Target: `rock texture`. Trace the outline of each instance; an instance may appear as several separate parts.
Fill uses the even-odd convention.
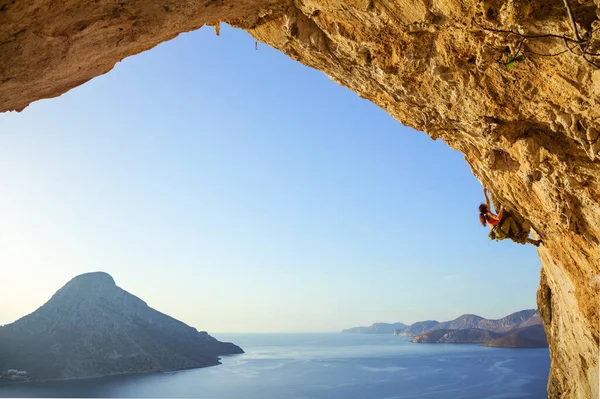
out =
[[[57,2],[49,0],[28,0],[24,1],[0,0],[0,112],[11,110],[20,110],[36,99],[54,97],[99,75],[108,72],[121,59],[149,49],[184,32],[197,29],[208,23],[226,19],[258,20],[269,13],[283,10],[287,5],[277,0],[199,0],[169,0],[158,2],[143,0],[111,1],[103,0],[94,1],[72,0]]]
[[[335,80],[382,107],[400,122],[422,131],[462,152],[476,177],[495,193],[495,197],[545,241],[538,250],[543,264],[537,305],[549,340],[552,363],[549,381],[549,396],[559,398],[598,398],[598,387],[598,275],[600,271],[600,106],[600,72],[597,67],[600,50],[599,0],[566,0],[572,12],[559,0],[301,0],[237,0],[163,1],[133,0],[117,2],[100,1],[0,0],[0,111],[17,110],[38,99],[55,96],[108,70],[122,58],[148,49],[183,32],[223,21],[249,31],[253,36],[309,66],[319,69]]]
[[[149,307],[145,302],[116,286],[112,277],[105,273],[90,273],[76,277],[59,290],[48,302],[31,314],[13,323],[0,328],[0,370],[13,369],[26,370],[39,379],[94,377],[115,374],[173,370],[215,365],[220,355],[243,353],[242,349],[233,344],[221,342],[212,337]]]

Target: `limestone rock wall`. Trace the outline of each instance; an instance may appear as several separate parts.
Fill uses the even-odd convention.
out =
[[[541,237],[545,244],[539,250],[543,266],[538,297],[538,303],[550,345],[552,364],[548,387],[550,398],[598,398],[599,303],[597,280],[600,268],[600,70],[588,61],[599,63],[598,58],[580,56],[579,46],[560,37],[575,38],[564,2],[420,0],[380,1],[376,0],[345,2],[318,0],[298,1],[284,13],[270,16],[249,29],[252,34],[301,62],[324,71],[334,80],[381,106],[402,123],[441,139],[463,153],[473,172],[483,184],[494,192],[498,200],[530,224],[534,235]],[[587,1],[571,4],[579,35],[587,38],[586,51],[599,54],[600,35],[594,30],[600,27],[598,2]],[[559,37],[523,37],[509,31],[529,36],[553,34]],[[511,66],[508,61],[520,55],[524,58]]]
[[[0,112],[8,110],[20,110],[36,99],[54,97],[99,75],[106,73],[119,61],[126,57],[147,50],[184,32],[195,30],[212,21],[243,17],[250,21],[282,8],[282,4],[277,0],[166,0],[162,1],[132,0],[0,0]]]
[[[564,0],[295,0],[235,0],[173,1],[125,0],[118,2],[69,0],[59,3],[49,0],[19,2],[0,0],[0,111],[21,109],[34,100],[55,96],[106,71],[123,57],[143,51],[184,31],[224,21],[249,31],[253,36],[305,64],[323,71],[331,78],[377,104],[402,123],[422,131],[464,153],[473,173],[502,203],[532,227],[532,233],[545,241],[539,252],[543,265],[538,293],[539,309],[549,341],[552,361],[548,394],[554,398],[599,398],[598,380],[600,235],[600,57],[589,54],[600,54],[600,0],[568,0],[577,32],[573,28]]]

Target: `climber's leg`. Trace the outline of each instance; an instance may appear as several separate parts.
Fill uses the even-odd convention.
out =
[[[528,237],[526,238],[526,242],[535,245],[537,248],[542,242],[542,240],[535,240]]]
[[[520,229],[513,218],[512,217],[508,217],[502,224],[501,229],[510,237],[518,237],[521,233]]]

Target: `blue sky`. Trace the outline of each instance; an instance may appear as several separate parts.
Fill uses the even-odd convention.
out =
[[[255,51],[254,40],[245,32],[223,27],[218,38],[211,27],[187,34],[120,63],[111,71],[57,98],[36,102],[21,113],[0,114],[0,264],[5,271],[0,284],[0,324],[8,323],[36,309],[75,274],[99,270],[112,274],[118,285],[147,301],[149,305],[204,330],[226,332],[336,331],[346,327],[381,321],[409,323],[425,319],[447,320],[469,312],[496,319],[517,310],[534,307],[540,264],[534,247],[490,240],[477,218],[477,206],[483,199],[479,182],[472,175],[460,152],[400,124],[379,108],[315,71],[262,44]]]

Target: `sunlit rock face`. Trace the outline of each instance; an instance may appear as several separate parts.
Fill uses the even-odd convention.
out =
[[[20,109],[37,99],[54,96],[109,70],[122,58],[150,48],[183,32],[223,20],[246,30],[258,39],[284,52],[292,58],[326,73],[329,77],[384,108],[398,121],[442,140],[463,153],[475,176],[507,207],[532,227],[532,232],[545,241],[539,252],[543,264],[537,302],[550,345],[552,361],[548,395],[557,398],[598,398],[598,294],[597,277],[600,272],[600,70],[590,62],[600,65],[600,58],[582,53],[600,53],[599,0],[570,0],[576,34],[563,1],[519,0],[362,0],[358,1],[320,0],[289,1],[261,0],[150,1],[94,2],[68,0],[63,2],[0,0],[0,111]],[[577,35],[584,40],[581,44],[573,42]]]
[[[265,13],[283,9],[283,4],[277,0],[168,0],[160,1],[138,0],[66,0],[58,2],[50,0],[0,0],[0,111],[23,109],[31,102],[41,98],[55,97],[70,89],[112,69],[117,62],[126,57],[147,50],[184,32],[195,30],[212,21],[243,17],[249,20],[258,19]]]

